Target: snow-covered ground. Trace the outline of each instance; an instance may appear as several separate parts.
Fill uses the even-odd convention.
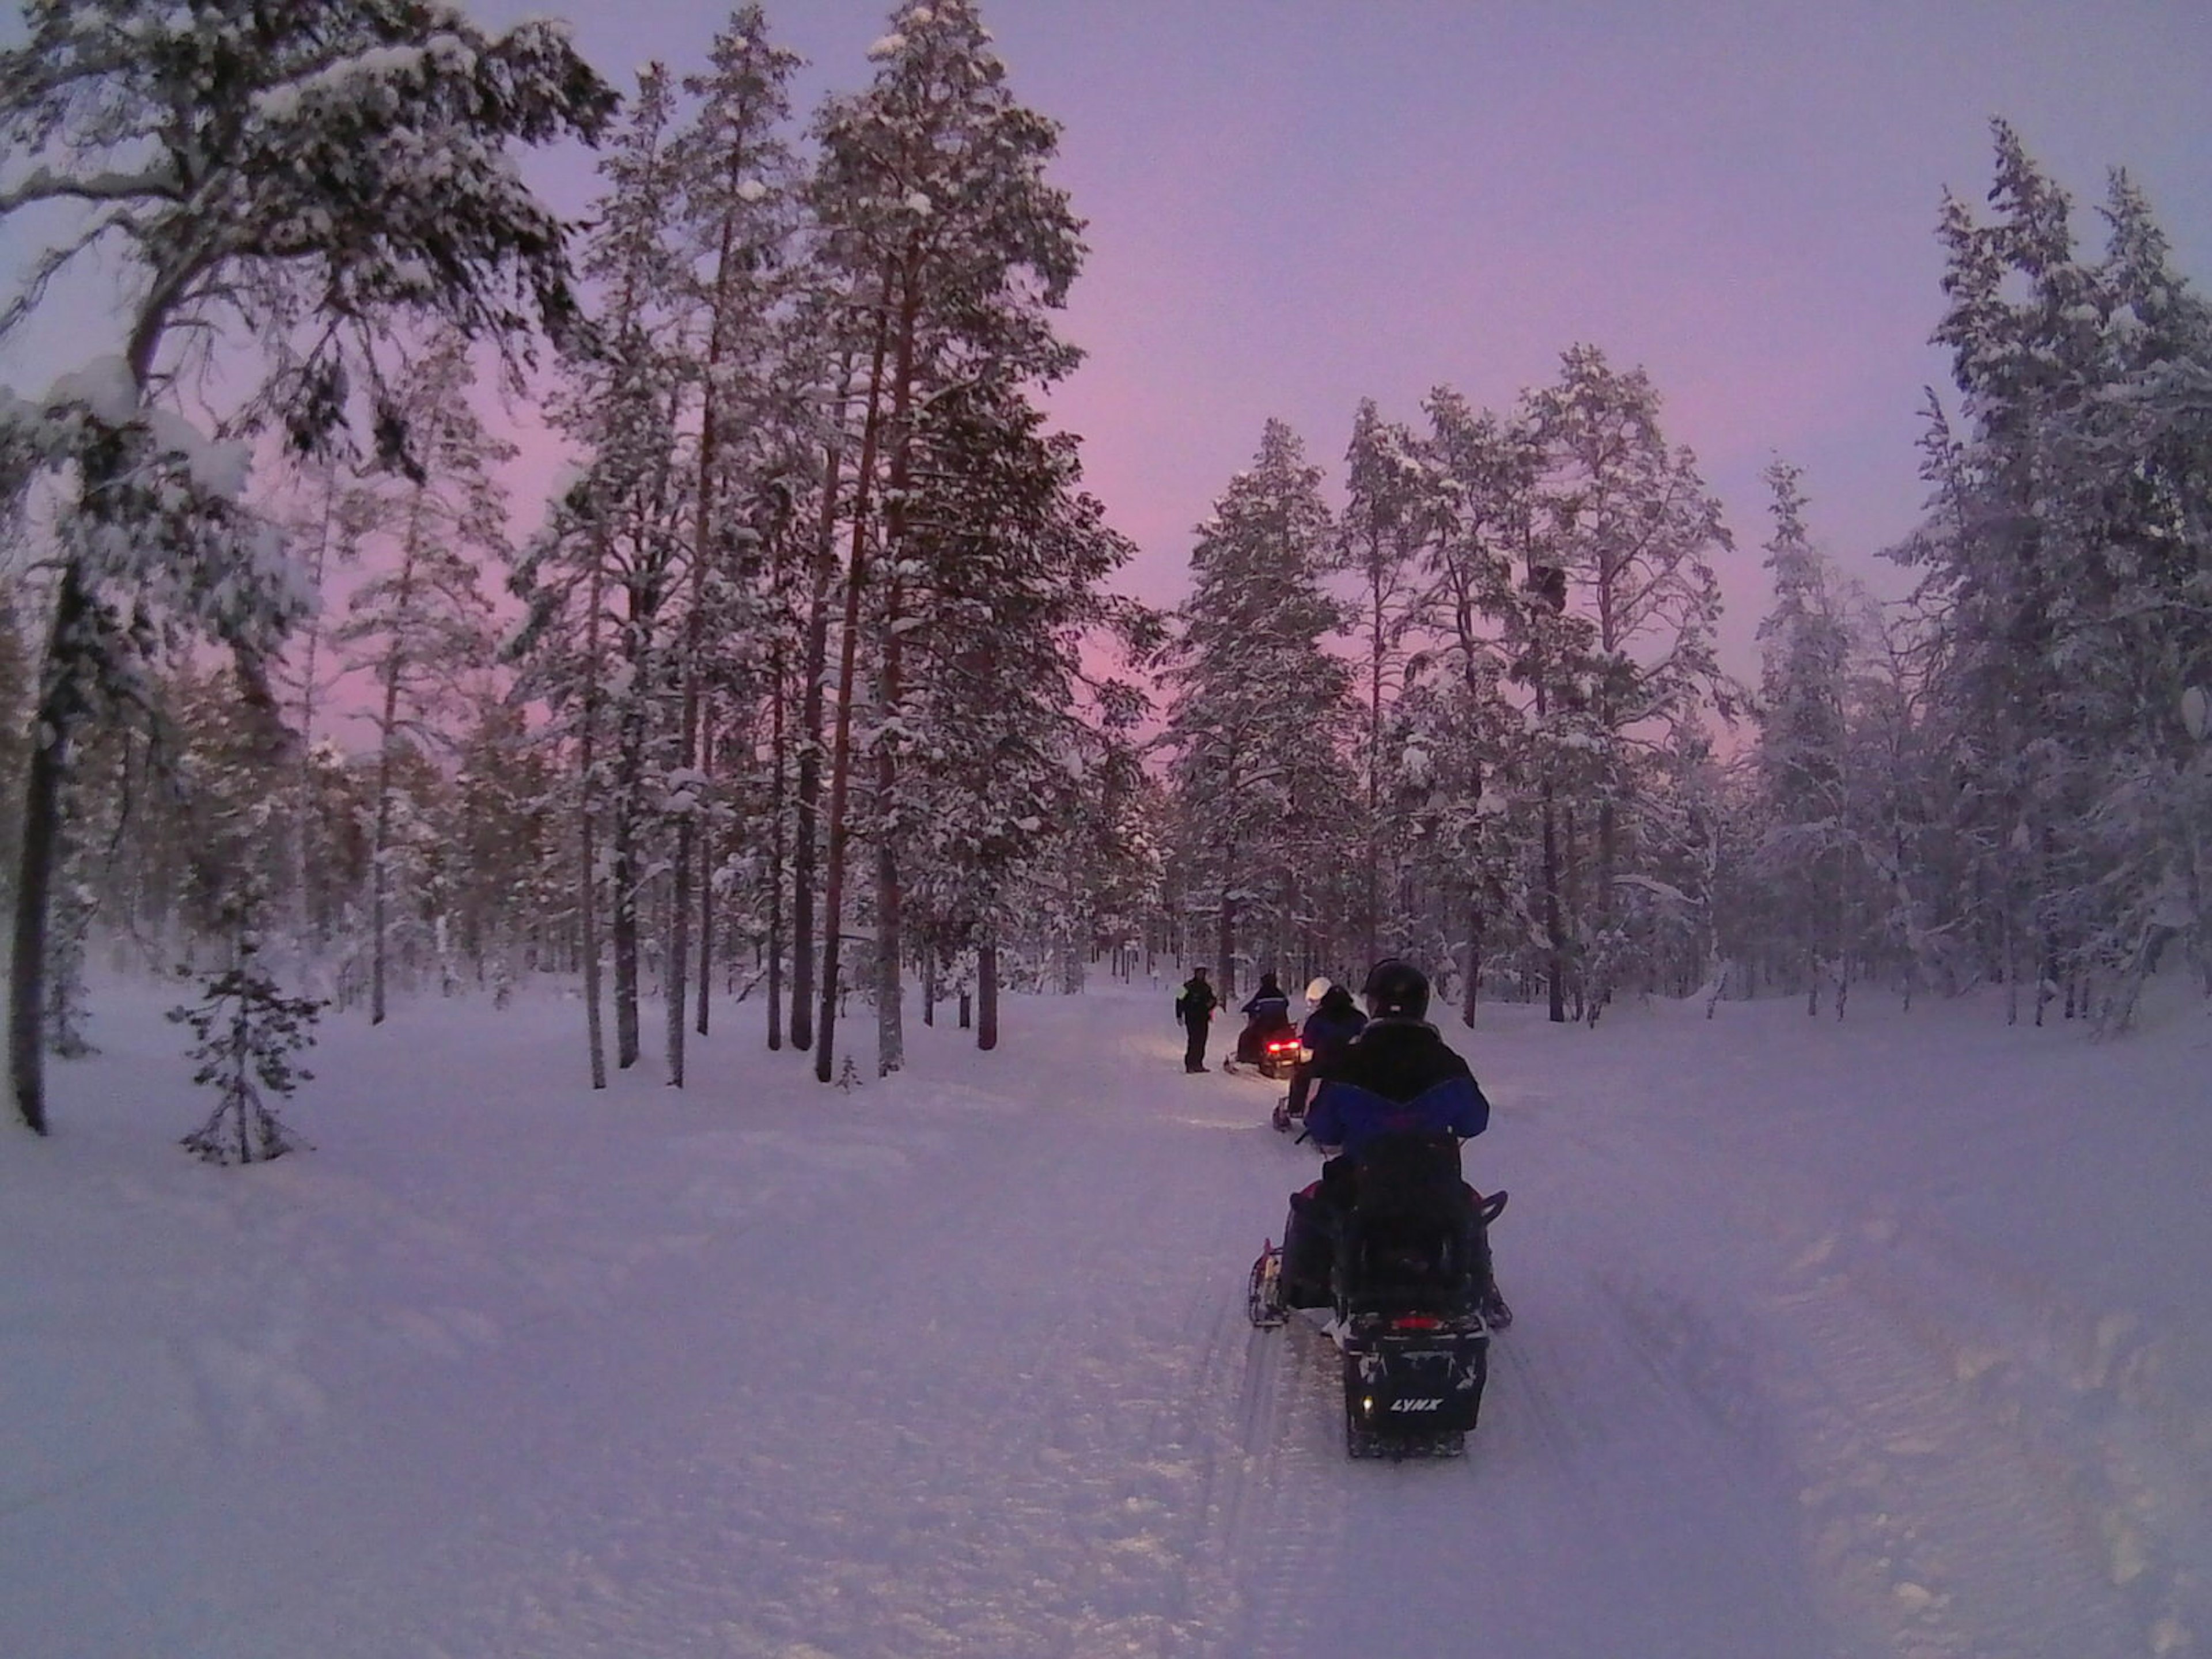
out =
[[[1497,1347],[1484,1419],[1463,1462],[1353,1464],[1343,1455],[1330,1357],[1309,1328],[1255,1334],[1242,1313],[1244,1269],[1314,1161],[1263,1126],[1273,1085],[1182,1072],[1165,982],[1013,1001],[996,1055],[910,1020],[911,1071],[847,1093],[816,1086],[799,1057],[762,1051],[755,1007],[725,1008],[679,1093],[647,1066],[593,1096],[571,1000],[414,1002],[380,1030],[332,1017],[290,1119],[317,1150],[250,1171],[199,1167],[173,1145],[203,1112],[161,1010],[177,988],[108,987],[95,1006],[99,1058],[52,1068],[56,1138],[0,1135],[0,1655],[98,1656],[777,1656],[779,1659],[1182,1656],[1757,1659],[2140,1656],[2212,1651],[2212,1020],[2175,985],[2137,1038],[2096,1045],[2075,1029],[2007,1030],[1989,1003],[1898,1009],[1865,995],[1842,1025],[1782,1004],[1620,1010],[1593,1035],[1501,1006],[1451,1030],[1498,1109],[1469,1173],[1514,1193],[1496,1243],[1518,1321]]]

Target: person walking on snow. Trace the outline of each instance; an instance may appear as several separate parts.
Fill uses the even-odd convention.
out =
[[[1202,966],[1195,968],[1175,1003],[1176,1018],[1186,1027],[1187,1039],[1185,1070],[1195,1074],[1207,1070],[1205,1054],[1210,1021],[1219,1001],[1207,978],[1206,970]]]

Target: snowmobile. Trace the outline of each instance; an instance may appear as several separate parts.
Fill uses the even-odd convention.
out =
[[[1284,1024],[1261,1028],[1249,1026],[1240,1034],[1231,1055],[1224,1060],[1222,1070],[1232,1073],[1249,1064],[1260,1076],[1273,1080],[1287,1080],[1305,1053],[1297,1028],[1294,1024]]]
[[[1257,1069],[1261,1076],[1273,1080],[1286,1080],[1291,1078],[1296,1066],[1307,1055],[1297,1029],[1287,1027],[1261,1040]]]
[[[1326,1331],[1340,1351],[1346,1450],[1353,1457],[1459,1456],[1477,1421],[1486,1379],[1492,1325],[1484,1314],[1486,1294],[1498,1306],[1483,1267],[1486,1228],[1506,1207],[1505,1192],[1473,1196],[1461,1181],[1456,1142],[1448,1136],[1409,1135],[1377,1139],[1362,1159],[1355,1199],[1338,1224]],[[1247,1290],[1250,1323],[1262,1329],[1283,1326],[1291,1311],[1281,1297],[1282,1249],[1270,1239],[1252,1267]]]

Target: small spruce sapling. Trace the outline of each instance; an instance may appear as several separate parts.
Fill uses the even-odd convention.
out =
[[[222,1164],[268,1161],[307,1145],[280,1122],[263,1091],[286,1097],[313,1073],[293,1064],[291,1055],[315,1042],[313,1027],[325,1004],[316,999],[285,997],[258,958],[258,937],[249,924],[237,925],[234,964],[208,983],[204,1001],[169,1010],[168,1020],[190,1024],[198,1040],[192,1054],[200,1064],[192,1081],[216,1091],[219,1103],[204,1125],[179,1143],[204,1161]]]

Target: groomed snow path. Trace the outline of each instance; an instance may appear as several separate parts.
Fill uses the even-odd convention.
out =
[[[1484,1421],[1462,1462],[1352,1464],[1343,1455],[1334,1350],[1304,1324],[1255,1334],[1242,1310],[1244,1269],[1316,1161],[1264,1126],[1275,1085],[1181,1072],[1167,988],[1103,986],[1085,997],[1016,999],[998,1054],[911,1018],[909,1071],[848,1092],[815,1086],[801,1057],[760,1053],[757,1008],[724,1006],[681,1094],[646,1067],[592,1095],[574,1005],[413,1004],[376,1032],[333,1016],[295,1118],[319,1150],[257,1171],[203,1170],[169,1146],[197,1113],[170,1029],[124,1000],[96,1030],[103,1056],[58,1073],[58,1138],[0,1146],[9,1270],[0,1287],[0,1653],[344,1658],[705,1655],[838,1659],[1513,1655],[1518,1659],[2111,1658],[2203,1651],[2212,1526],[2203,1108],[2172,1102],[2207,1062],[2203,1022],[2126,1046],[1997,1028],[1988,1011],[1861,1009],[1843,1027],[1776,1006],[1626,1012],[1593,1035],[1487,1008],[1475,1033],[1448,1026],[1498,1105],[1468,1171],[1515,1194],[1495,1241],[1517,1324],[1496,1345]]]

